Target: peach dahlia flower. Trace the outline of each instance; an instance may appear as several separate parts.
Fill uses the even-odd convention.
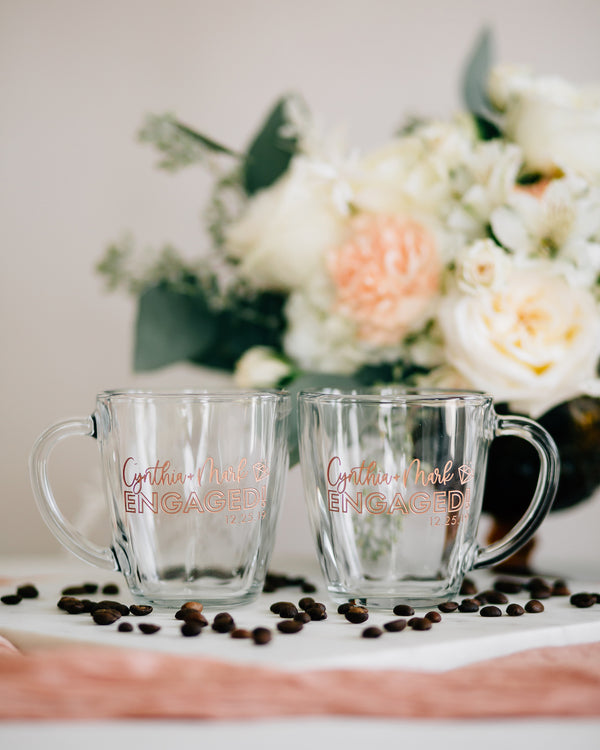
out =
[[[399,344],[407,333],[422,324],[440,287],[441,265],[433,235],[415,220],[388,215],[362,215],[352,220],[349,238],[329,255],[328,268],[335,290],[336,310],[356,322],[358,337],[368,344],[378,346],[391,346]]]

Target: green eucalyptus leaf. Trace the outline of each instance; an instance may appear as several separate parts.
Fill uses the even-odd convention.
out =
[[[288,137],[282,134],[280,129],[288,123],[285,115],[286,103],[286,98],[282,98],[276,104],[269,114],[262,127],[251,143],[248,149],[243,169],[243,184],[247,194],[252,195],[259,190],[270,186],[285,173],[295,152],[297,141],[295,137]]]
[[[187,294],[172,290],[165,284],[159,284],[140,294],[135,337],[134,370],[139,371],[154,370],[184,360],[200,358],[208,352],[217,334],[217,327],[214,315],[209,309],[203,294]]]
[[[176,120],[173,124],[181,133],[197,141],[210,150],[219,153],[221,153],[236,157],[241,157],[242,155],[235,151],[202,134],[186,125]]]
[[[462,81],[462,96],[467,109],[474,115],[480,135],[484,140],[500,136],[500,119],[487,94],[487,85],[494,57],[494,45],[493,34],[489,28],[484,28],[480,33],[471,52],[467,58]]]

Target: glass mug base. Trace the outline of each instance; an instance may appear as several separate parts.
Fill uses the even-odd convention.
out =
[[[458,596],[461,584],[460,580],[451,584],[437,580],[422,579],[417,580],[406,580],[385,586],[381,584],[368,581],[346,586],[332,584],[327,587],[333,601],[337,604],[341,604],[353,599],[358,603],[371,609],[384,610],[391,610],[399,604],[411,605],[415,608],[427,608],[434,607],[443,602],[454,600]]]

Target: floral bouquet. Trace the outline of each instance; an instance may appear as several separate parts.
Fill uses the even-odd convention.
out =
[[[298,97],[287,96],[278,102],[244,153],[238,153],[168,115],[148,117],[139,136],[159,148],[163,169],[174,170],[200,162],[213,171],[214,187],[205,212],[212,250],[191,263],[169,246],[151,258],[142,273],[130,271],[133,252],[128,242],[112,245],[98,267],[113,287],[125,283],[139,298],[135,353],[136,369],[154,369],[181,359],[231,371],[241,387],[305,387],[317,384],[368,385],[380,382],[484,390],[513,411],[556,422],[568,432],[576,420],[588,428],[600,388],[600,90],[578,88],[559,78],[538,77],[525,68],[492,65],[491,34],[482,33],[465,67],[463,90],[467,111],[447,120],[413,119],[384,145],[366,154],[347,147],[338,133],[323,130]],[[594,449],[585,472],[594,476],[578,494],[587,493],[600,481]],[[520,442],[518,463],[526,465]]]

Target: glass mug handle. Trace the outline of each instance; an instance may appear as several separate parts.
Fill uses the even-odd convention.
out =
[[[537,485],[531,503],[522,517],[509,534],[493,544],[476,549],[472,568],[476,569],[494,565],[506,559],[525,544],[535,533],[548,513],[555,497],[559,479],[560,461],[556,445],[547,431],[536,422],[525,417],[511,416],[497,418],[495,429],[495,436],[514,436],[523,438],[536,448],[540,461],[540,468]]]
[[[68,549],[79,558],[93,565],[115,571],[119,569],[114,552],[109,548],[100,547],[86,538],[64,517],[55,500],[48,477],[48,458],[55,445],[65,438],[75,436],[89,436],[96,437],[96,423],[93,417],[78,419],[71,419],[57,423],[46,430],[38,439],[33,447],[30,459],[30,474],[34,497],[43,519],[56,538]]]

